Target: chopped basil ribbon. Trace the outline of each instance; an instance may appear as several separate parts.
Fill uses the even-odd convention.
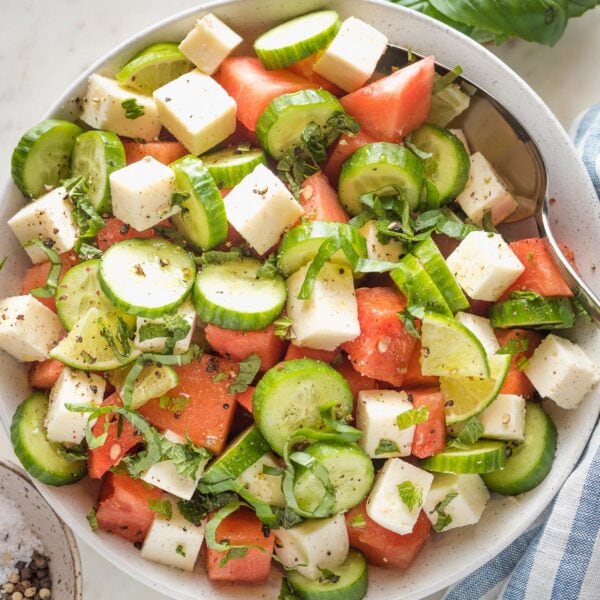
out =
[[[46,254],[51,264],[51,267],[46,282],[44,286],[32,289],[30,292],[33,296],[46,298],[54,296],[58,285],[58,280],[62,267],[62,262],[57,252],[51,248],[51,240],[45,241],[35,239],[26,243],[24,247],[36,246]]]
[[[172,354],[177,342],[186,338],[192,328],[190,324],[183,315],[176,314],[174,315],[164,315],[162,323],[155,323],[149,322],[142,325],[139,330],[140,341],[143,342],[150,339],[166,337],[163,354]]]
[[[413,482],[407,480],[397,485],[397,490],[401,500],[407,506],[408,510],[412,512],[415,508],[423,506],[423,496],[422,489],[416,487]]]
[[[447,448],[456,448],[461,449],[474,443],[483,435],[484,431],[483,425],[477,416],[473,416],[464,424],[456,438],[452,440],[448,443]]]
[[[399,452],[399,448],[397,444],[393,441],[388,439],[380,439],[377,447],[374,452],[376,456],[384,454]]]
[[[164,517],[167,521],[171,519],[173,510],[171,501],[149,498],[148,502],[150,510]]]
[[[233,381],[228,387],[228,392],[232,394],[245,392],[252,383],[257,374],[260,369],[261,361],[260,357],[256,354],[252,353],[247,358],[240,362],[238,368],[239,370],[237,375]]]
[[[443,500],[436,505],[433,511],[438,513],[438,517],[435,524],[433,524],[433,527],[436,532],[440,532],[448,526],[452,521],[452,516],[448,514],[444,511],[448,506],[452,500],[453,500],[458,496],[458,492],[449,492]]]
[[[139,118],[145,114],[145,110],[143,106],[138,103],[136,99],[132,97],[122,101],[121,105],[125,112],[125,118],[133,120]]]

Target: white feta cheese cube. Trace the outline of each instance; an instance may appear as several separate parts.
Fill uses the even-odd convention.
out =
[[[447,259],[447,264],[460,286],[472,299],[490,301],[496,301],[524,271],[525,267],[500,235],[483,231],[476,231],[468,234],[465,238]]]
[[[345,342],[355,339],[360,333],[360,327],[352,273],[348,267],[327,262],[317,276],[311,298],[303,301],[297,297],[306,275],[309,265],[303,267],[287,279],[288,295],[286,311],[288,316],[292,321],[292,328],[296,345],[331,351],[335,349]]]
[[[427,516],[433,525],[439,522],[439,527],[446,523],[441,530],[445,531],[456,528],[474,524],[478,522],[490,498],[490,494],[480,476],[475,474],[458,475],[454,474],[436,474],[433,483],[425,500],[424,509]],[[441,506],[445,500],[445,505]]]
[[[113,214],[118,218],[139,231],[144,231],[156,225],[161,221],[180,211],[180,207],[172,204],[172,195],[176,189],[174,172],[168,167],[152,157],[148,156],[110,174],[110,184],[112,199]]]
[[[99,406],[102,402],[106,385],[104,378],[99,375],[78,370],[74,370],[65,367],[51,390],[46,420],[47,436],[49,440],[60,443],[79,444],[84,439],[88,415],[84,413],[74,412],[67,409],[67,404],[87,406]]]
[[[80,119],[94,129],[111,131],[122,136],[150,141],[158,139],[161,129],[161,125],[155,103],[151,97],[134,92],[120,86],[117,81],[94,73],[89,79],[87,90],[83,99],[83,109]],[[134,118],[128,118],[126,109],[122,104],[134,100],[144,113]]]
[[[374,485],[369,495],[366,506],[369,517],[383,527],[402,535],[411,533],[418,517],[424,502],[427,498],[433,478],[432,474],[408,463],[399,458],[389,458],[379,472]]]
[[[365,237],[366,241],[368,258],[378,260],[392,262],[398,262],[405,252],[403,245],[400,241],[391,239],[387,244],[383,244],[379,239],[376,221],[369,221],[360,229],[360,233]]]
[[[478,417],[484,429],[482,437],[487,438],[505,440],[523,441],[525,434],[526,403],[524,398],[520,396],[511,394],[499,394],[497,397]]]
[[[467,153],[469,154],[471,153],[469,144],[465,134],[463,130],[461,129],[449,129],[449,131],[455,135],[463,144]]]
[[[166,341],[167,337],[153,337],[141,341],[140,336],[140,330],[144,325],[151,324],[164,324],[164,318],[150,319],[141,317],[137,317],[137,326],[134,341],[134,345],[143,352],[156,352],[160,353],[164,351]],[[190,329],[186,337],[176,342],[174,348],[173,354],[183,354],[189,350],[196,323],[197,314],[191,302],[187,301],[178,307],[175,314],[182,317],[190,325]]]
[[[586,354],[581,347],[567,339],[550,334],[540,343],[527,363],[524,372],[539,394],[543,397],[549,398],[564,409],[572,409],[577,407],[585,397],[598,382],[600,378],[600,373],[598,367]]]
[[[268,474],[263,471],[263,467],[279,468],[281,466],[276,460],[272,453],[268,452],[243,472],[236,478],[236,482],[242,484],[247,491],[270,505],[285,507],[285,499],[281,488],[282,482],[282,475],[274,475]]]
[[[198,70],[193,70],[168,83],[156,90],[153,94],[161,123],[194,155],[202,154],[230,136],[236,129],[237,106],[235,100],[229,96],[223,87],[212,78]]]
[[[243,40],[239,35],[213,14],[209,13],[198,19],[194,27],[179,45],[179,49],[199,70],[208,75],[212,75],[218,68],[223,61]]]
[[[168,460],[156,463],[143,473],[141,477],[142,480],[182,499],[187,500],[191,499],[204,470],[209,459],[207,456],[206,460],[200,461],[198,469],[194,477],[190,477],[180,474],[172,460]],[[186,440],[177,434],[167,429],[162,435],[168,440],[174,443],[181,444],[185,444]]]
[[[225,207],[228,220],[236,230],[258,253],[263,254],[277,243],[284,230],[295,223],[304,212],[303,208],[295,199],[280,179],[276,176],[264,165],[260,164],[227,194],[224,200]]]
[[[49,358],[49,351],[58,343],[65,333],[61,322],[58,316],[31,295],[22,295],[6,298],[0,301],[0,347],[18,360],[24,362],[43,360]]]
[[[297,570],[303,576],[312,580],[318,580],[322,574],[320,569],[327,569],[332,570],[342,564],[347,557],[349,550],[349,539],[343,514],[339,514],[334,517],[326,519],[312,519],[290,529],[278,529],[274,531],[276,537],[275,546],[275,552],[284,567]]]
[[[380,58],[385,51],[388,43],[388,38],[370,25],[355,17],[349,17],[344,21],[335,37],[314,65],[314,71],[335,84],[347,92],[351,92],[361,87],[373,74]]]
[[[71,214],[72,207],[64,187],[58,187],[36,200],[29,203],[16,213],[8,222],[8,224],[23,246],[33,239],[50,240],[54,242],[53,249],[60,254],[73,249],[79,230]],[[25,250],[34,264],[49,260],[45,252],[37,246],[26,246]]]
[[[143,544],[141,551],[141,558],[174,567],[187,571],[192,571],[198,556],[204,537],[205,521],[197,527],[184,518],[177,506],[178,498],[164,494],[162,499],[170,501],[172,508],[172,517],[168,520],[160,514],[156,515]]]
[[[500,346],[490,322],[489,319],[472,314],[463,312],[458,312],[455,317],[461,324],[471,331],[482,344],[487,354],[495,354],[499,350]]]
[[[371,458],[384,458],[410,455],[415,428],[414,426],[400,430],[396,421],[398,415],[413,408],[406,392],[386,390],[369,390],[359,392],[356,416],[356,425],[364,434],[359,443]],[[391,448],[387,452],[386,448]]]
[[[456,200],[468,217],[477,225],[481,225],[485,214],[490,212],[493,224],[500,223],[513,213],[519,205],[513,196],[507,189],[504,183],[488,161],[481,153],[477,152],[470,157],[470,174],[466,186]]]

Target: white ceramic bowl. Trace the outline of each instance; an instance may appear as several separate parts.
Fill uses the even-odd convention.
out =
[[[231,0],[203,6],[172,17],[139,34],[110,53],[80,77],[52,108],[47,116],[72,118],[77,116],[77,96],[83,93],[88,76],[95,70],[110,75],[136,53],[150,43],[166,40],[180,40],[193,25],[197,17],[209,11],[216,13],[249,40],[268,27],[299,14],[327,6],[336,9],[343,17],[354,15],[372,24],[385,33],[393,44],[410,47],[420,54],[435,54],[440,63],[451,66],[461,64],[467,77],[491,93],[519,118],[540,148],[548,168],[550,194],[558,200],[553,207],[557,235],[574,249],[581,272],[596,292],[600,294],[600,270],[593,270],[600,233],[600,205],[589,180],[564,131],[546,106],[522,80],[497,58],[467,38],[437,22],[384,1],[370,0]],[[368,599],[377,600],[420,598],[445,587],[465,576],[498,553],[529,525],[551,500],[581,454],[600,409],[600,394],[596,391],[578,410],[568,412],[549,406],[559,428],[559,443],[556,460],[549,476],[537,489],[517,499],[493,498],[479,525],[433,536],[414,564],[405,572],[371,568]],[[202,559],[192,575],[143,561],[132,546],[116,537],[90,531],[85,516],[97,496],[97,484],[87,481],[65,488],[37,486],[59,515],[88,543],[118,567],[152,587],[180,599],[243,597],[249,599],[277,598],[279,576],[274,573],[269,584],[259,587],[213,585],[203,575]],[[3,354],[0,361],[3,377],[0,386],[0,413],[6,427],[16,406],[28,393],[24,368]],[[5,222],[24,202],[13,183],[8,183],[0,211],[0,257],[15,248],[16,242]],[[0,286],[0,297],[17,293],[21,277],[29,261],[22,252],[4,271]],[[573,335],[600,363],[600,333],[591,327],[580,326]]]
[[[33,485],[23,470],[8,462],[0,461],[0,494],[8,499],[20,509],[26,522],[41,541],[50,559],[50,570],[53,583],[52,596],[53,600],[82,600],[82,578],[81,565],[78,547],[70,530],[60,520]]]

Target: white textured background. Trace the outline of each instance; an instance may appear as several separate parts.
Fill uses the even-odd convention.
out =
[[[0,45],[0,179],[4,181],[9,175],[10,154],[21,134],[41,119],[47,108],[77,75],[114,46],[136,32],[174,13],[203,3],[197,0],[0,0],[0,18],[2,22]],[[597,73],[600,60],[600,8],[571,23],[565,36],[553,49],[514,41],[495,51],[538,91],[566,128],[578,113],[591,104],[600,101],[600,78]],[[118,571],[83,542],[79,541],[84,571],[84,600],[134,599],[165,600],[165,596],[154,592]],[[11,452],[4,432],[0,430],[0,457],[11,457]]]

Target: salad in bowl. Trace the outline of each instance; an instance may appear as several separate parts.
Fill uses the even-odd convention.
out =
[[[389,42],[386,35],[364,20],[322,9],[269,28],[252,40],[254,52],[239,53],[242,36],[214,14],[203,15],[179,41],[154,41],[112,74],[93,73],[77,103],[77,119],[45,119],[22,136],[11,158],[13,180],[27,202],[7,222],[32,263],[21,283],[21,293],[0,300],[0,348],[27,365],[31,391],[12,416],[11,435],[15,453],[32,477],[49,486],[69,486],[86,478],[97,482],[97,495],[89,502],[89,527],[118,536],[135,546],[143,559],[191,572],[201,563],[210,582],[258,585],[280,570],[282,598],[359,600],[367,594],[369,565],[391,570],[407,570],[428,541],[454,529],[477,526],[493,493],[514,497],[541,485],[553,466],[558,430],[541,397],[567,410],[576,409],[599,380],[598,368],[582,348],[566,337],[580,309],[539,237],[507,241],[496,229],[518,209],[518,199],[487,157],[474,150],[455,121],[469,109],[470,97],[456,79],[458,70],[439,78],[433,56],[413,60],[384,76],[376,70]]]

